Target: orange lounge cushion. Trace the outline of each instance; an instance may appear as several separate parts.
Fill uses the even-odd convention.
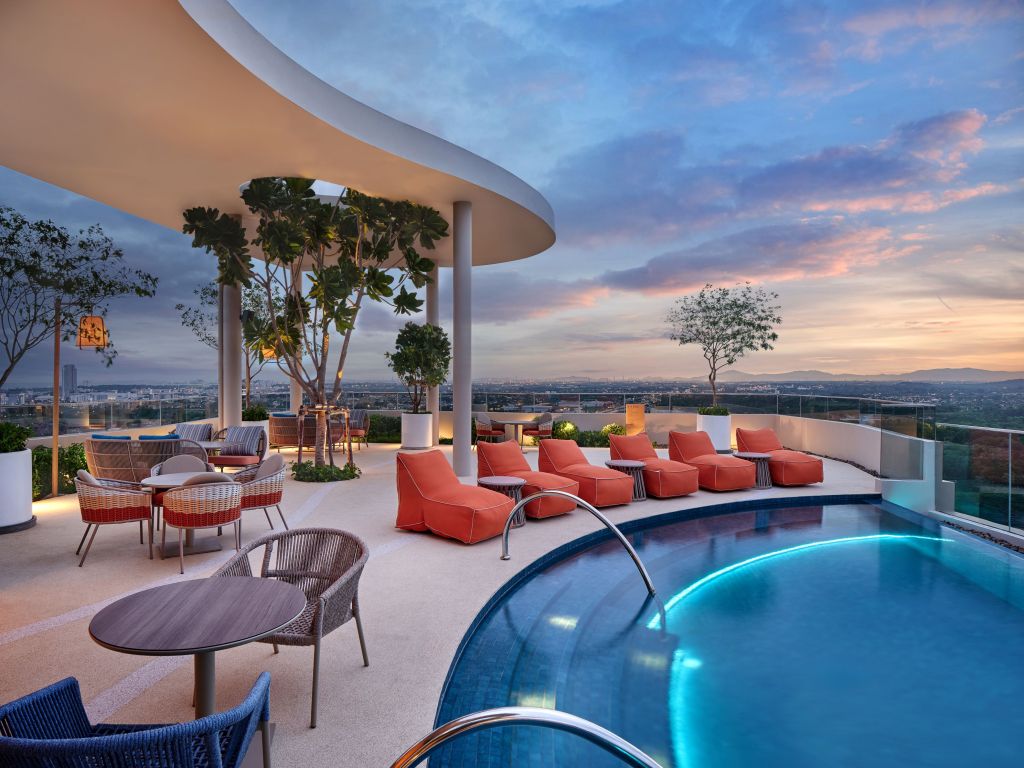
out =
[[[208,458],[209,463],[215,466],[229,467],[248,466],[254,465],[260,463],[260,457],[247,455],[222,455],[212,456]]]
[[[598,508],[631,503],[633,491],[633,478],[614,469],[586,464],[578,464],[561,469],[558,474],[579,483],[579,497]]]
[[[707,433],[702,431],[691,432],[669,431],[669,459],[676,461],[693,464],[692,458],[716,454],[716,451]]]
[[[516,471],[508,474],[526,480],[522,490],[522,497],[526,497],[544,490],[556,490],[579,496],[579,483],[571,479],[550,473],[533,471]],[[559,497],[543,497],[527,504],[525,512],[528,517],[539,519],[569,513],[577,506],[574,501]]]
[[[434,534],[458,540],[466,544],[473,544],[500,535],[515,503],[503,494],[481,487],[464,485],[460,483],[424,499],[422,506],[425,525]]]
[[[417,531],[428,531],[424,518],[423,507],[424,496],[431,496],[447,487],[460,484],[452,468],[441,451],[434,450],[421,453],[399,453],[396,457],[396,477],[399,502],[395,526],[401,529]]]
[[[529,472],[531,468],[516,441],[506,441],[499,443],[483,443],[477,446],[478,477],[487,477],[497,475],[504,475],[509,476],[521,472]]]
[[[643,473],[647,494],[659,498],[667,498],[685,495],[698,491],[699,473],[695,467],[681,462],[658,458],[644,458],[645,466]]]
[[[609,439],[610,455],[613,460],[638,460],[657,459],[657,454],[646,433],[641,433],[631,436],[626,436],[610,434]]]
[[[737,428],[736,435],[737,447],[740,452],[767,453],[784,449],[773,429],[767,428],[756,430]]]
[[[823,482],[823,463],[821,459],[801,452],[783,449],[770,451],[769,468],[773,484],[783,486],[791,486],[804,485]]]
[[[699,456],[688,459],[688,463],[695,467],[698,471],[698,479],[700,487],[710,490],[719,491],[739,490],[753,487],[756,482],[756,469],[753,463],[733,456],[713,454],[703,456]]]

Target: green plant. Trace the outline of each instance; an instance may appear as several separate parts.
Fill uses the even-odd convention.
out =
[[[58,492],[62,494],[75,492],[74,480],[79,470],[87,469],[87,463],[83,444],[73,444],[59,448],[58,457]],[[32,451],[32,484],[34,501],[51,495],[51,463],[52,449],[46,446],[37,446]]]
[[[757,350],[771,350],[778,337],[773,328],[781,322],[780,306],[772,303],[779,295],[760,288],[755,289],[749,283],[731,288],[714,288],[709,282],[697,293],[679,298],[665,318],[671,329],[670,337],[681,345],[694,344],[699,346],[708,365],[713,407],[718,404],[717,378],[719,371],[733,364],[747,353]]]
[[[361,471],[355,464],[348,463],[341,467],[330,465],[317,465],[313,462],[303,462],[291,463],[292,476],[296,481],[305,482],[330,482],[351,480],[360,477]]]
[[[618,435],[622,436],[626,435],[626,430],[625,425],[615,423],[611,423],[604,426],[601,431],[605,435]]]
[[[255,404],[247,407],[242,410],[242,421],[265,421],[269,419],[269,415],[266,407],[261,404]]]
[[[11,453],[25,450],[27,439],[31,436],[32,432],[30,428],[8,422],[4,422],[0,424],[0,453]]]
[[[726,416],[730,413],[727,407],[719,405],[714,405],[710,406],[698,407],[697,414],[705,416]]]
[[[216,254],[219,284],[243,287],[255,285],[267,299],[270,324],[267,336],[277,355],[274,363],[301,388],[308,402],[316,408],[315,465],[324,465],[328,407],[337,404],[342,393],[343,371],[360,308],[366,300],[390,306],[396,314],[415,314],[423,305],[415,291],[430,282],[435,263],[419,254],[421,249],[433,249],[437,240],[448,236],[448,224],[438,211],[415,203],[371,197],[349,188],[330,203],[317,196],[311,179],[274,177],[253,179],[242,191],[241,198],[256,220],[251,241],[240,218],[206,206],[184,210],[183,232],[193,236],[192,246]],[[284,310],[276,313],[271,305],[276,291],[284,296]],[[341,347],[332,346],[335,336],[341,335]]]
[[[599,430],[586,430],[578,433],[576,440],[577,444],[581,447],[609,447],[609,442],[608,435]]]
[[[375,443],[401,443],[401,421],[400,417],[383,414],[370,414],[370,426],[368,440]]]
[[[442,328],[427,323],[421,324],[409,321],[397,334],[394,351],[385,353],[389,366],[408,389],[414,415],[420,413],[427,388],[439,386],[446,380],[451,360],[451,345],[447,335]]]
[[[578,427],[570,421],[566,420],[554,420],[552,427],[552,437],[559,439],[575,439],[579,433]]]

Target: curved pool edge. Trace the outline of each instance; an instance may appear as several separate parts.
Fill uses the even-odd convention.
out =
[[[940,521],[884,501],[880,493],[866,493],[805,495],[737,500],[659,513],[635,518],[615,524],[626,535],[646,528],[697,519],[758,509],[772,509],[837,504],[851,504],[866,503],[883,504],[887,510],[906,515],[918,520],[924,519],[933,522],[936,527],[945,527]],[[613,534],[607,528],[601,528],[554,547],[526,564],[501,585],[486,601],[463,633],[449,666],[435,706],[434,727],[439,726],[440,711],[456,669],[470,640],[481,624],[508,593],[534,574],[566,556],[613,538]],[[624,558],[629,556],[623,551]]]

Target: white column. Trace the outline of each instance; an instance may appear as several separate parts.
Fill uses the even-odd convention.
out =
[[[222,429],[226,426],[224,419],[224,373],[223,356],[221,352],[224,347],[224,289],[222,285],[218,285],[217,304],[217,372],[218,394],[217,400],[218,404],[218,429]]]
[[[439,270],[436,264],[431,273],[432,282],[426,286],[426,323],[436,326],[440,326],[439,317],[438,285],[439,275]],[[438,387],[429,387],[427,394],[427,409],[433,414],[432,445],[436,446],[439,441],[440,401]]]
[[[303,393],[301,385],[295,379],[289,378],[289,411],[298,414],[303,402]],[[301,295],[303,290],[303,273],[299,270],[293,271],[293,282],[292,287],[295,292]]]
[[[224,427],[240,424],[241,419],[242,399],[242,342],[241,317],[241,290],[236,286],[222,286],[221,319],[222,336],[220,348],[223,383],[220,406],[221,422]]]
[[[466,201],[456,201],[454,205],[453,228],[453,363],[453,462],[455,473],[464,477],[472,474],[471,428],[472,413],[471,286],[472,252],[472,204]]]

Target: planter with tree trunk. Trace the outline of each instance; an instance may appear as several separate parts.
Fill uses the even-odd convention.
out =
[[[32,511],[32,451],[26,447],[26,442],[31,433],[30,429],[11,423],[0,423],[0,534],[11,533],[33,527],[36,521]]]
[[[386,353],[389,366],[406,386],[411,401],[411,411],[402,414],[402,449],[425,449],[433,446],[433,413],[422,411],[428,388],[440,386],[446,380],[451,360],[451,344],[445,331],[438,326],[409,322],[397,334],[394,351]]]

